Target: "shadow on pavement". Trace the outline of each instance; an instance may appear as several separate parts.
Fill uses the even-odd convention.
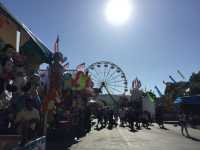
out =
[[[133,133],[138,132],[138,130],[132,129],[128,130]]]
[[[47,148],[45,149],[50,150],[70,150],[70,148],[69,148],[71,145],[79,143],[79,141],[77,141],[70,139],[58,139],[60,140],[55,140],[47,141]]]
[[[103,129],[104,127],[103,126],[99,127],[98,128],[97,126],[93,129],[99,131]]]
[[[190,137],[186,137],[194,141],[200,142],[200,139],[194,137],[188,136]]]
[[[163,127],[159,129],[168,130],[169,130],[169,129],[165,127]]]

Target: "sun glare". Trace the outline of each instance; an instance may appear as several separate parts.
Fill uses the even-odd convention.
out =
[[[127,22],[131,15],[133,10],[131,1],[129,0],[109,0],[106,6],[105,13],[106,19],[107,17],[108,22],[114,25],[121,25]]]

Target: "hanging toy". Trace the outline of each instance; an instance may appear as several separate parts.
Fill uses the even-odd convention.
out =
[[[2,63],[3,71],[1,75],[1,78],[5,80],[6,81],[12,80],[13,78],[13,70],[14,64],[12,59],[9,59],[8,58],[4,59],[4,61]]]
[[[25,91],[27,92],[29,90],[30,86],[25,85],[27,84],[27,78],[25,68],[22,66],[15,66],[15,75],[14,73],[15,77],[14,75],[13,85],[17,87],[17,89],[16,93],[20,94],[21,96],[24,92]],[[27,88],[29,89],[26,89]]]
[[[72,75],[68,73],[66,73],[65,75],[64,73],[63,82],[63,90],[67,90],[72,88]]]

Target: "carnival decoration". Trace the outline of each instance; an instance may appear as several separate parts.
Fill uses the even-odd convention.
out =
[[[63,77],[63,81],[64,79],[63,84],[63,88],[66,92],[66,90],[71,90],[72,86],[72,74],[68,73],[65,73]]]
[[[79,64],[76,68],[77,71],[80,72],[85,72],[85,63],[81,63],[83,64]]]
[[[1,61],[0,60],[0,65],[2,69],[2,71],[0,74],[0,90],[1,108],[6,107],[8,107],[9,102],[13,96],[14,94],[15,98],[16,99],[17,99],[16,95],[17,93],[18,97],[24,92],[27,83],[26,76],[26,71],[24,67],[25,58],[26,57],[22,55],[17,53],[10,45],[6,44],[4,44],[4,47],[2,47],[0,55]]]
[[[137,76],[134,81],[133,79],[132,86],[133,90],[139,90],[139,89],[141,86],[141,82],[142,81],[138,80]]]
[[[35,80],[32,80],[31,76],[36,72],[40,64],[44,62],[49,63],[51,59],[51,53],[47,47],[37,38],[33,34],[25,25],[21,23],[0,3],[0,94],[1,100],[6,98],[23,99],[19,97],[25,93],[28,93],[32,95],[36,89],[34,84]]]
[[[84,72],[80,71],[76,73],[75,78],[73,81],[73,85],[72,85],[74,90],[80,91],[86,88],[87,81],[89,78]]]
[[[43,92],[42,96],[43,95],[46,94],[47,90],[48,92],[49,82],[49,74],[48,67],[45,71],[45,69],[43,70],[39,70],[38,73],[40,77],[41,87],[40,87]]]
[[[49,111],[53,111],[53,110],[55,107],[56,103],[61,103],[61,101],[57,99],[61,99],[59,98],[62,97],[63,84],[63,82],[65,86],[67,81],[66,82],[66,77],[64,74],[66,70],[65,68],[66,64],[64,64],[67,59],[67,58],[63,56],[63,55],[59,50],[59,38],[58,36],[54,44],[54,51],[51,63],[48,69],[48,77],[49,77],[48,81],[47,94],[45,97],[44,102],[43,109],[45,112]]]
[[[1,109],[2,97],[10,97],[16,113],[20,109],[24,108],[24,102],[27,97],[34,100],[34,105],[39,111],[41,103],[43,112],[41,118],[43,122],[44,132],[44,136],[46,134],[48,123],[51,128],[51,124],[55,115],[61,116],[68,121],[70,117],[73,123],[73,121],[78,119],[80,113],[79,108],[82,112],[87,103],[88,97],[93,96],[93,83],[89,74],[85,69],[85,62],[77,66],[77,70],[71,74],[67,73],[69,63],[66,63],[67,59],[59,50],[59,35],[54,44],[54,51],[52,52],[37,38],[33,34],[28,28],[11,15],[7,9],[0,3],[0,107]],[[40,149],[44,149],[44,147],[38,147],[44,144],[38,143],[39,139],[30,143],[25,146],[25,150]],[[37,74],[39,67],[43,63],[49,64],[47,71],[39,71],[39,77]],[[75,111],[79,114],[74,114]]]

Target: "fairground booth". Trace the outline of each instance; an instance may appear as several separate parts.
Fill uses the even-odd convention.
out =
[[[50,137],[63,136],[67,135],[72,138],[82,136],[90,130],[90,111],[88,106],[88,102],[95,94],[93,90],[93,84],[88,73],[85,68],[85,64],[83,63],[77,66],[77,69],[69,71],[67,59],[59,50],[58,45],[58,38],[56,39],[54,50],[50,51],[24,24],[20,22],[0,3],[0,150],[7,149],[11,150],[15,148],[22,148],[25,150],[39,149],[41,150],[45,149],[46,139],[46,134]],[[40,67],[44,62],[48,67],[42,70],[41,71]]]
[[[180,97],[176,99],[174,103],[175,103],[176,107],[178,112],[182,111],[189,116],[188,117],[188,118],[191,124],[192,125],[197,126],[195,125],[200,125],[200,97],[199,95],[195,95],[197,96],[192,96]]]

